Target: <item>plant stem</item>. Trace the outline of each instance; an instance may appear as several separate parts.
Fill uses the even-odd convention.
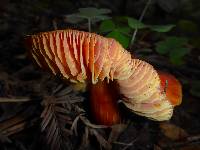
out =
[[[91,20],[92,19],[88,18],[88,31],[91,32]]]
[[[58,28],[56,19],[53,19],[53,26],[54,30],[57,30]]]
[[[151,0],[148,0],[140,16],[139,21],[142,21],[143,18],[151,2]],[[133,35],[132,36],[132,37],[129,48],[131,48],[133,46],[135,39],[138,29],[136,28],[134,31]]]

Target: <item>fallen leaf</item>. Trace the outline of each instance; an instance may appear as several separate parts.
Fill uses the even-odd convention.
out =
[[[174,141],[177,140],[185,138],[188,136],[188,133],[183,129],[171,123],[163,122],[165,123],[160,123],[160,128],[162,133],[168,138]]]

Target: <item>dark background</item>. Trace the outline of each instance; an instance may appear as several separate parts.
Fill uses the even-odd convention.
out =
[[[17,150],[42,149],[46,149],[46,144],[45,135],[40,132],[40,115],[43,109],[40,102],[44,95],[49,92],[53,85],[60,81],[54,81],[50,75],[33,66],[33,64],[27,57],[27,50],[25,49],[24,38],[27,35],[43,31],[47,31],[56,29],[64,29],[68,28],[79,29],[87,31],[87,27],[85,23],[71,24],[67,22],[65,16],[77,12],[78,8],[88,7],[107,8],[112,11],[109,17],[126,16],[133,17],[137,19],[139,18],[147,1],[145,0],[94,0],[73,0],[31,0],[1,0],[0,3],[0,149],[11,150]],[[159,69],[164,70],[173,74],[180,80],[183,88],[183,101],[181,105],[176,108],[172,119],[168,122],[160,123],[147,120],[147,119],[134,116],[127,128],[119,136],[118,141],[132,145],[114,144],[113,149],[122,149],[127,147],[129,149],[167,149],[196,150],[200,149],[200,115],[199,111],[200,107],[200,48],[200,2],[197,0],[152,0],[143,18],[143,22],[147,24],[173,24],[177,26],[171,31],[167,33],[157,33],[144,30],[138,32],[135,44],[130,51],[138,57],[149,62]],[[180,65],[175,65],[171,63],[168,55],[161,55],[155,51],[155,43],[163,40],[169,36],[175,36],[187,38],[189,43],[185,46],[191,51],[183,57],[184,63]],[[80,132],[79,136],[71,135],[67,142],[71,146],[67,149],[99,149],[99,140],[92,141],[84,147],[79,147],[82,139],[84,125],[80,125]],[[36,101],[27,102],[23,103],[18,101],[18,97],[22,97],[26,99],[33,99]],[[93,31],[98,32],[101,21],[92,25]],[[110,130],[98,131],[106,138],[110,134]],[[38,85],[47,83],[47,87],[38,90]],[[15,102],[4,102],[5,98],[11,99]],[[87,111],[87,107],[83,105],[79,106]],[[183,24],[182,20],[187,20],[187,24]],[[143,49],[150,49],[147,54]],[[73,119],[76,113],[71,115]],[[53,80],[48,82],[49,78]],[[145,39],[141,37],[145,35]],[[91,135],[91,138],[95,135]]]

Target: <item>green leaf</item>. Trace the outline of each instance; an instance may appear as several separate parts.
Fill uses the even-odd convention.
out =
[[[76,14],[72,14],[68,15],[65,15],[65,21],[71,23],[78,23],[82,22],[85,18],[83,18],[79,16]]]
[[[172,55],[170,52],[169,56],[170,58],[169,59],[171,63],[178,66],[184,64],[183,58],[181,57],[179,57],[175,55]]]
[[[117,27],[117,30],[122,33],[127,35],[131,32],[131,28],[129,27]]]
[[[170,51],[170,47],[168,43],[165,41],[159,41],[161,42],[156,43],[156,51],[160,54],[166,54]]]
[[[72,14],[68,15],[66,15],[66,21],[72,23],[78,23],[84,20],[85,19],[89,19],[93,22],[92,23],[102,20],[110,19],[112,17],[107,16],[106,14],[110,13],[111,11],[108,9],[99,9],[91,7],[87,7],[89,8],[79,8],[79,12],[77,13]]]
[[[113,21],[111,20],[106,20],[102,22],[99,28],[100,32],[107,32],[111,31],[115,29],[115,25]]]
[[[84,8],[79,8],[79,12],[82,14],[87,14],[87,15],[89,14],[92,15],[90,14],[94,15],[98,15],[111,13],[111,10],[109,9],[103,9],[105,8],[98,9],[94,7],[88,7]]]
[[[179,57],[183,57],[184,56],[190,52],[190,49],[183,47],[175,49],[174,49],[170,51],[170,54],[173,56]]]
[[[144,24],[138,20],[137,20],[134,18],[127,17],[129,18],[127,18],[128,20],[128,25],[133,29],[142,29],[147,27],[148,26]]]
[[[80,16],[84,16],[88,18],[98,17],[96,16],[98,16],[107,14],[111,12],[111,10],[107,9],[99,9],[92,7],[88,7],[86,8],[79,8],[79,14]]]
[[[97,22],[99,22],[105,20],[111,19],[111,17],[107,16],[97,16],[95,17],[91,19],[90,19],[93,24]]]
[[[173,52],[171,53],[176,52],[177,54],[178,55],[182,55],[184,54],[185,56],[185,53],[188,53],[188,48],[187,50],[185,49],[181,49],[185,46],[183,45],[186,45],[188,41],[186,38],[180,37],[169,37],[167,38],[163,41],[161,41],[157,43],[156,44],[156,51],[160,54],[167,54],[169,52]]]
[[[149,25],[148,27],[152,30],[158,32],[169,32],[173,27],[174,29],[175,25]]]
[[[182,47],[183,48],[179,48],[171,50],[169,55],[171,63],[175,64],[176,65],[180,65],[184,64],[183,57],[190,52],[190,49]]]
[[[172,37],[168,37],[165,41],[166,41],[166,44],[167,42],[169,46],[170,45],[173,49],[182,47],[183,46],[187,44],[188,43],[188,39],[183,37],[179,37],[171,36]]]
[[[186,45],[188,41],[187,38],[179,37],[169,37],[164,40],[165,41],[161,41],[157,43],[156,44],[156,50],[158,53],[163,55],[164,54],[168,54],[171,64],[172,63],[176,65],[182,65],[184,62],[183,57],[190,52],[190,49],[184,46]]]
[[[111,19],[111,17],[104,15],[99,15],[95,17],[93,17],[99,20],[106,20]]]
[[[111,32],[106,36],[109,37],[116,39],[120,44],[122,44],[123,47],[126,48],[129,46],[130,38],[121,33],[117,30],[115,30]]]
[[[100,12],[102,13],[100,14],[107,14],[111,13],[111,10],[110,9],[102,8],[97,10]]]

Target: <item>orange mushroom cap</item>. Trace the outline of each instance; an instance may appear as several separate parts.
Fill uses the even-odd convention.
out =
[[[169,100],[173,105],[174,106],[180,105],[182,101],[182,87],[180,82],[172,75],[168,73],[160,71],[158,71],[159,76],[161,81],[161,87],[164,92],[166,92],[166,95]]]

